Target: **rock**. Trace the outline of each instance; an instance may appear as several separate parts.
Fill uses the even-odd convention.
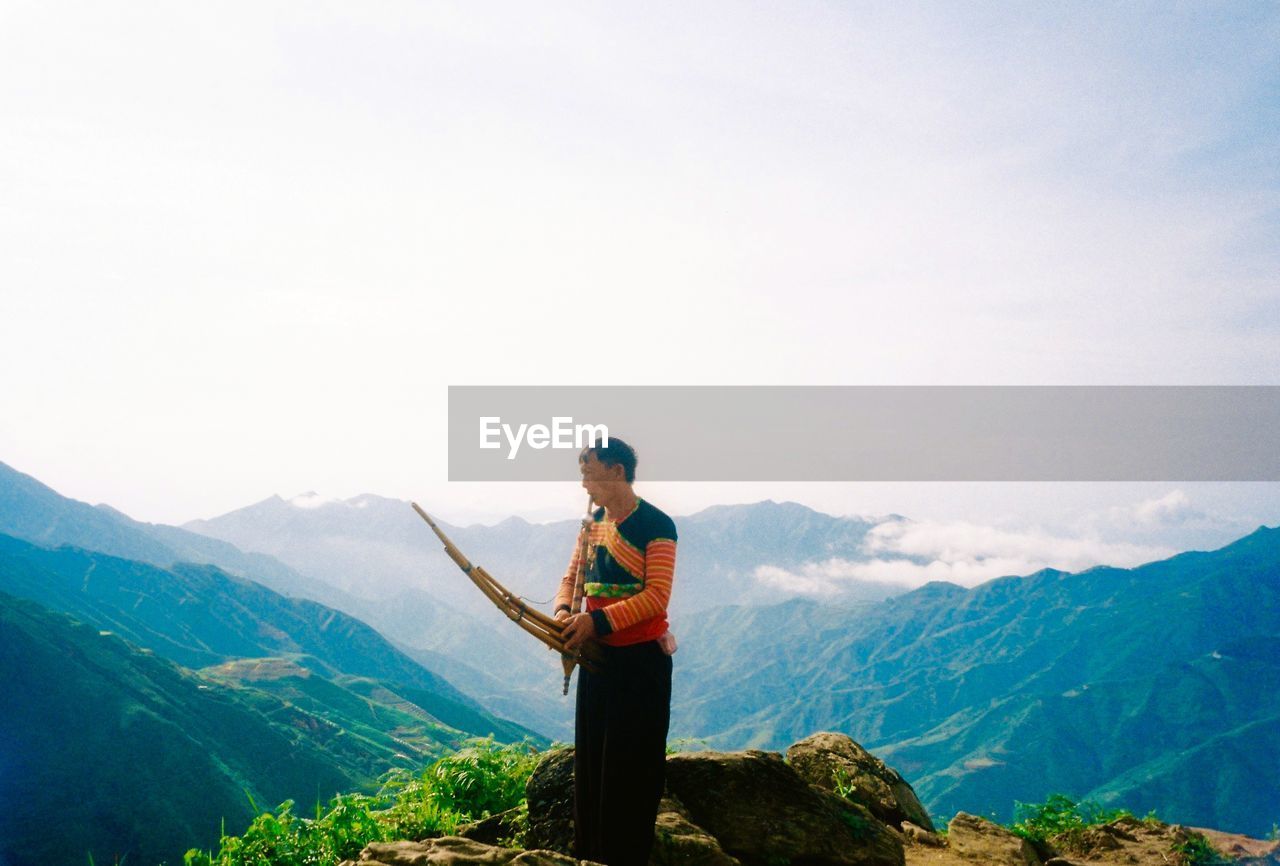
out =
[[[513,838],[523,830],[522,809],[517,807],[462,826],[457,830],[457,836],[497,846]]]
[[[787,760],[803,778],[812,784],[833,792],[836,788],[836,773],[842,774],[854,788],[848,798],[863,805],[882,821],[894,828],[906,820],[928,831],[936,830],[930,818],[911,787],[898,773],[847,736],[839,733],[824,732],[812,735],[792,745],[787,751]]]
[[[509,866],[604,866],[593,861],[577,860],[561,853],[544,850],[534,850],[520,852],[509,862]]]
[[[1280,864],[1280,838],[1263,840],[1242,835],[1204,828],[1188,827],[1189,831],[1198,833],[1206,838],[1214,848],[1225,856],[1238,860],[1243,864]]]
[[[529,820],[525,838],[528,847],[572,854],[574,831],[574,749],[570,747],[550,752],[536,767],[526,787]]]
[[[655,840],[649,866],[742,866],[739,860],[725,853],[716,839],[692,823],[688,812],[675,797],[664,797],[659,805],[659,810],[655,824]]]
[[[573,748],[568,748],[551,753],[536,767],[526,788],[528,807],[528,826],[525,838],[527,846],[571,854],[574,834],[573,817],[574,784],[573,773]],[[740,866],[739,861],[725,853],[715,838],[691,822],[688,813],[676,798],[664,797],[660,804],[655,826],[655,841],[651,862],[660,866]]]
[[[902,821],[901,830],[904,836],[912,843],[932,847],[945,847],[946,843],[938,834],[928,831],[909,821]]]
[[[346,861],[340,866],[598,866],[588,861],[580,861],[559,853],[544,850],[526,851],[499,847],[456,836],[450,836],[431,840],[372,843],[362,850],[358,861]]]
[[[1039,866],[1040,860],[1034,849],[1027,840],[984,818],[960,812],[949,823],[948,842],[951,849],[964,856],[992,866]]]
[[[1134,841],[1134,837],[1127,833],[1116,833],[1110,826],[1102,826],[1089,828],[1081,832],[1078,845],[1081,850],[1087,852],[1097,852],[1122,849],[1123,845],[1121,839]]]
[[[751,750],[731,753],[705,752],[676,754],[667,758],[667,788],[684,806],[692,823],[714,837],[725,852],[747,866],[763,866],[784,861],[826,866],[902,866],[905,861],[903,846],[894,833],[862,806],[810,785],[776,753]]]

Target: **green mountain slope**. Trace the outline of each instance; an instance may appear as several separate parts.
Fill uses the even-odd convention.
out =
[[[1276,754],[1276,741],[1260,742],[1252,753],[1236,750],[1245,729],[1265,734],[1280,705],[1280,532],[1266,527],[1218,551],[1189,553],[1132,569],[1095,568],[1079,574],[1045,571],[1023,578],[1003,578],[970,590],[938,583],[877,604],[840,608],[797,602],[766,608],[727,608],[709,612],[682,648],[682,698],[673,709],[673,730],[729,747],[779,747],[817,729],[843,730],[881,754],[912,780],[930,808],[944,815],[960,809],[1009,815],[1013,800],[1039,801],[1048,789],[1123,799],[1129,808],[1156,808],[1173,820],[1264,834],[1280,816],[1280,793],[1268,779],[1280,778],[1280,765],[1258,774],[1254,761]],[[1187,756],[1199,753],[1215,757],[1201,766]]]
[[[0,717],[0,841],[0,860],[11,865],[84,862],[89,851],[97,862],[111,862],[120,855],[135,863],[180,862],[186,846],[215,844],[223,817],[229,831],[244,827],[252,815],[247,792],[261,805],[272,806],[290,796],[307,803],[367,782],[349,766],[367,756],[360,743],[340,742],[327,749],[305,730],[315,719],[278,701],[253,703],[160,657],[138,651],[120,638],[27,601],[0,593],[0,689],[6,706]]]
[[[0,590],[73,614],[190,668],[200,668],[234,659],[292,655],[326,678],[338,673],[384,681],[396,689],[413,690],[421,707],[443,724],[474,735],[492,734],[507,742],[537,735],[519,726],[494,717],[449,684],[402,653],[371,628],[354,618],[307,600],[285,598],[256,583],[228,575],[214,567],[180,564],[168,569],[73,548],[45,549],[8,536],[0,536]]]
[[[396,640],[417,663],[442,674],[500,714],[562,739],[572,736],[572,704],[559,695],[560,664],[545,654],[530,653],[530,639],[516,630],[473,589],[440,550],[438,542],[403,502],[367,497],[369,506],[379,513],[394,510],[404,537],[391,546],[389,555],[412,575],[413,587],[391,597],[372,599],[351,595],[326,582],[314,580],[263,553],[245,553],[228,542],[175,527],[136,521],[105,505],[93,506],[64,497],[31,477],[0,462],[0,532],[46,547],[71,545],[169,569],[187,561],[208,564],[291,597],[312,599],[375,626],[379,632]],[[362,540],[340,537],[331,544],[317,540],[310,561],[336,568],[363,590],[376,581],[384,548],[366,546]],[[259,531],[269,536],[284,528],[275,526],[272,509],[256,509],[248,519],[264,521]],[[456,610],[444,598],[478,603],[479,614]],[[397,549],[410,539],[420,547],[419,553]],[[439,579],[422,579],[431,566],[439,566]],[[184,664],[209,664],[207,660],[181,659]],[[287,513],[296,511],[278,500]]]
[[[307,578],[275,559],[258,553],[244,553],[230,544],[174,527],[136,521],[106,505],[93,506],[64,497],[35,479],[0,462],[0,532],[48,547],[70,545],[164,567],[180,562],[211,563],[239,576],[252,578],[280,592],[323,600],[329,597],[341,599],[341,594],[321,583]]]

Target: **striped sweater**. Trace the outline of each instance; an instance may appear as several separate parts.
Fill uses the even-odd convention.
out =
[[[677,535],[674,523],[666,514],[642,499],[638,499],[636,507],[620,520],[606,519],[604,507],[595,510],[588,543],[594,548],[594,559],[584,579],[585,608],[592,616],[598,638],[604,644],[620,646],[658,639],[668,630],[666,611],[673,583]],[[556,610],[570,609],[580,556],[580,547],[576,540],[573,553],[555,600]]]

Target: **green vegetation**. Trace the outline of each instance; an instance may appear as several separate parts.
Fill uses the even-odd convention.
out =
[[[324,809],[317,803],[315,819],[302,818],[293,812],[294,801],[285,801],[274,811],[259,814],[242,836],[222,836],[217,854],[191,849],[184,857],[185,866],[331,866],[344,859],[354,859],[369,842],[433,837],[452,833],[464,824],[524,805],[526,784],[541,756],[531,744],[501,745],[489,738],[469,740],[465,748],[438,760],[418,775],[400,768],[384,775],[381,789],[374,795],[352,794],[338,795]],[[517,816],[514,824],[522,828],[527,823]]]
[[[846,799],[853,799],[853,795],[856,790],[856,786],[850,778],[847,771],[842,767],[836,766],[833,770],[833,775],[834,789],[837,794]]]
[[[1133,814],[1126,810],[1108,810],[1091,801],[1076,802],[1063,794],[1052,794],[1044,803],[1034,804],[1015,802],[1015,822],[1009,826],[1013,832],[1034,843],[1042,843],[1052,840],[1055,844],[1068,848],[1078,848],[1082,834],[1087,829],[1109,823],[1123,817],[1134,818]],[[1151,813],[1145,820],[1155,820],[1155,816]]]
[[[1226,866],[1234,861],[1222,856],[1202,834],[1188,831],[1184,840],[1177,842],[1173,845],[1173,851],[1180,866]]]
[[[1009,826],[1012,831],[1037,845],[1047,844],[1064,849],[1082,851],[1085,831],[1124,819],[1154,826],[1161,823],[1154,810],[1139,820],[1132,812],[1122,809],[1108,810],[1091,801],[1076,802],[1063,794],[1053,794],[1044,803],[1036,804],[1016,803],[1016,821]],[[1172,862],[1180,866],[1225,866],[1232,861],[1222,856],[1203,834],[1176,827],[1178,841],[1171,846]]]
[[[705,751],[709,749],[709,744],[705,738],[685,737],[671,739],[667,745],[665,751],[667,755],[677,754],[683,752]]]
[[[866,839],[871,833],[871,823],[867,816],[860,812],[850,809],[845,809],[840,812],[840,817],[843,822],[850,830],[855,839]]]

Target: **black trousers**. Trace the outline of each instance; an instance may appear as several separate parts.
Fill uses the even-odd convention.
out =
[[[580,668],[578,674],[575,737],[575,856],[615,866],[646,866],[653,842],[655,818],[665,782],[665,751],[670,711],[672,659],[653,641],[620,647],[601,646],[606,657],[602,672],[593,673]]]

